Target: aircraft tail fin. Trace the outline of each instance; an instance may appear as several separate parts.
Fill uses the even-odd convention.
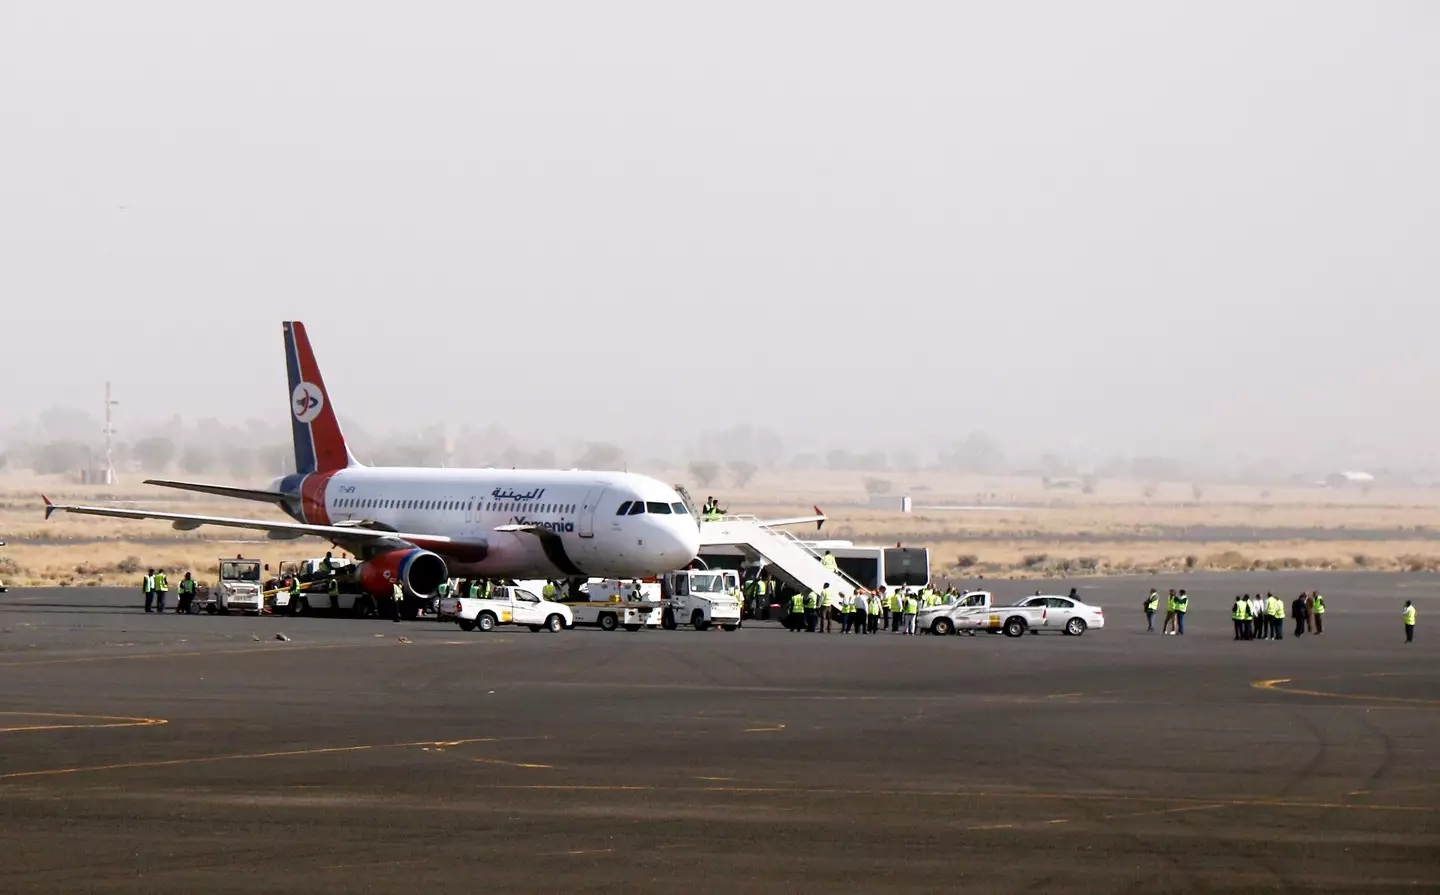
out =
[[[289,385],[296,472],[303,475],[319,472],[326,472],[359,465],[349,451],[314,355],[303,322],[288,321],[283,324]]]

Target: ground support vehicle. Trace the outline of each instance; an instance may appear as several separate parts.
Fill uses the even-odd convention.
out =
[[[583,601],[567,601],[565,605],[570,606],[576,626],[587,625],[599,627],[603,630],[612,631],[622,627],[628,631],[638,631],[647,626],[653,627],[661,624],[663,607],[659,597],[659,588],[655,585],[615,579],[604,579],[589,582],[586,587],[588,599]]]
[[[545,630],[556,633],[574,625],[573,614],[568,605],[546,601],[527,590],[512,586],[500,586],[493,588],[488,598],[452,597],[440,600],[440,612],[442,616],[453,617],[463,631],[479,630],[489,632],[499,625],[524,625],[534,632]]]
[[[661,625],[669,631],[683,624],[688,624],[701,632],[716,624],[728,632],[742,626],[739,572],[730,569],[708,570],[688,569],[669,573],[661,579],[663,602]]]
[[[261,580],[262,565],[260,561],[238,557],[219,561],[217,585],[202,590],[198,588],[190,609],[193,615],[203,610],[212,614],[227,614],[233,612],[251,612],[260,615],[264,608],[264,598]]]

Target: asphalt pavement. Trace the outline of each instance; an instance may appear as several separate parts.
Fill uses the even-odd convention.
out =
[[[770,892],[1372,892],[1440,890],[1440,650],[1440,575],[1298,574],[1202,575],[1051,583],[1105,607],[1107,627],[1081,636],[819,636],[753,623],[736,632],[461,632],[452,624],[342,619],[144,615],[135,589],[14,590],[0,597],[0,892],[214,893],[479,891]],[[1326,634],[1274,642],[1234,642],[1228,607],[1235,593],[1268,588],[1286,600],[1315,585],[1327,596]],[[1190,589],[1192,604],[1185,637],[1145,634],[1140,598],[1150,585]],[[1399,608],[1409,598],[1419,607],[1417,642],[1405,645]],[[1002,598],[1031,593],[1033,582],[994,582]]]

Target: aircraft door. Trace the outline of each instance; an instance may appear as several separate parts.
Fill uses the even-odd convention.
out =
[[[594,518],[597,506],[603,494],[606,489],[604,485],[593,485],[588,491],[580,508],[577,531],[581,538],[594,538]]]

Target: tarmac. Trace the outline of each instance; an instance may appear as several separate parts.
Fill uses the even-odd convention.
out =
[[[573,891],[798,893],[803,892],[1375,892],[1440,890],[1440,650],[1440,575],[1284,574],[1052,581],[1106,608],[1107,627],[1082,636],[821,637],[750,622],[741,631],[535,634],[519,627],[466,635],[450,624],[342,619],[144,615],[137,589],[11,590],[0,601],[0,892],[176,893]],[[1228,607],[1235,593],[1270,589],[1287,600],[1312,585],[1327,595],[1326,634],[1268,642],[1234,642]],[[1186,636],[1145,634],[1141,595],[1151,586],[1191,590]],[[1419,609],[1416,643],[1404,645],[1399,608],[1408,597]],[[1035,583],[993,582],[1001,598],[1028,594]]]

